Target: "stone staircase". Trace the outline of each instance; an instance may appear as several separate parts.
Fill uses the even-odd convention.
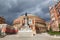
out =
[[[19,36],[24,37],[29,37],[33,36],[33,34],[32,30],[28,31],[19,31],[18,34]]]

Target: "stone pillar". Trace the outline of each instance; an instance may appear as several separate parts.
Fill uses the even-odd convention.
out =
[[[58,23],[59,25],[58,21],[55,21],[55,23],[56,29],[54,30],[59,31],[59,27]]]
[[[50,24],[51,23],[47,24],[47,29],[50,30]]]
[[[22,20],[21,18],[20,23],[21,21],[20,26],[22,26],[23,22],[23,18]]]
[[[35,23],[35,19],[34,17],[33,24],[33,35],[37,34],[36,33]]]
[[[5,33],[6,31],[7,24],[1,24],[2,28],[1,33],[1,35],[5,36],[7,34]]]
[[[1,32],[5,32],[4,33],[6,32],[6,27],[3,27]]]
[[[1,24],[0,26],[2,27],[2,31],[0,32],[6,32],[6,30],[7,24]]]
[[[37,34],[36,33],[36,30],[34,25],[32,31],[33,31],[33,35]]]

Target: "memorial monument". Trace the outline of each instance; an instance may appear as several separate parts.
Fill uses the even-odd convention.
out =
[[[18,33],[22,36],[33,36],[33,33],[31,28],[29,28],[29,19],[27,15],[27,13],[25,13],[24,24],[23,24],[21,29],[18,31],[21,33]]]

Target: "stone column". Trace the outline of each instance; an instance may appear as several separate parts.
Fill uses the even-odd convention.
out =
[[[2,34],[3,36],[7,34],[5,33],[6,31],[7,24],[1,24],[2,28],[1,32],[1,36]]]
[[[1,24],[2,28],[2,31],[0,32],[5,32],[6,30],[7,24]]]
[[[37,34],[36,33],[35,22],[35,17],[33,21],[34,22],[33,25],[33,30],[32,28],[33,32],[33,35]]]
[[[33,35],[37,34],[36,33],[36,30],[34,25],[32,31],[33,31]]]

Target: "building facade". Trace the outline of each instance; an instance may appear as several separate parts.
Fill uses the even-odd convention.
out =
[[[41,32],[45,32],[46,30],[46,25],[45,21],[41,18],[37,16],[30,14],[27,15],[28,19],[28,24],[30,29],[31,28],[33,31],[34,32],[38,33]],[[14,20],[13,25],[15,25],[16,28],[17,26],[20,30],[22,28],[25,22],[24,18],[27,16],[22,15],[24,16],[21,16]]]
[[[60,19],[60,1],[52,7],[50,7],[50,12],[51,20],[50,25],[52,30],[55,31],[60,31],[59,29]]]
[[[0,24],[4,24],[5,22],[5,18],[1,17],[0,18]]]

